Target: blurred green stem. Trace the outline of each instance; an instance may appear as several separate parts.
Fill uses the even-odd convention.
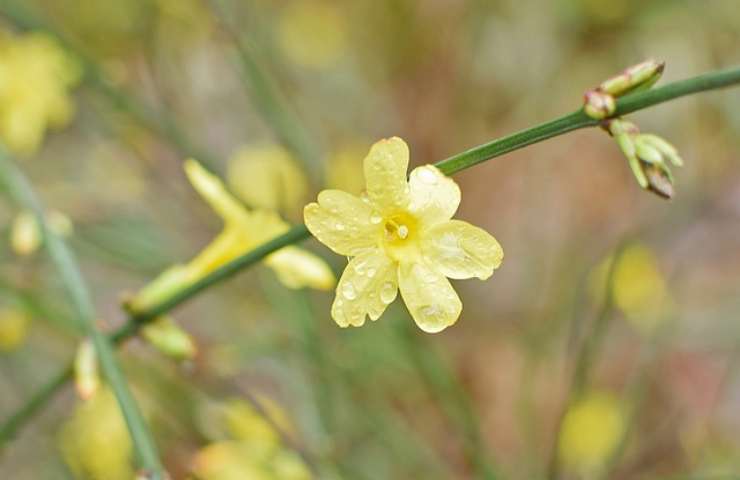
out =
[[[235,47],[245,86],[250,99],[279,140],[283,144],[303,161],[316,183],[321,184],[323,166],[320,152],[307,131],[294,108],[290,105],[285,96],[269,73],[264,62],[246,37],[246,29],[239,30],[230,19],[234,17],[228,12],[223,0],[209,0],[211,9],[225,32],[230,38]]]
[[[624,242],[616,248],[609,265],[603,292],[603,300],[595,319],[590,330],[582,341],[577,352],[565,402],[557,421],[553,442],[551,447],[547,479],[556,480],[560,474],[560,465],[558,457],[558,447],[563,421],[568,410],[580,399],[587,384],[589,375],[596,360],[596,355],[604,338],[613,309],[613,288],[616,269],[628,243]]]
[[[408,354],[415,368],[426,384],[429,391],[434,399],[441,404],[442,409],[451,421],[462,429],[464,449],[467,456],[476,473],[476,478],[482,478],[488,480],[493,480],[497,478],[496,470],[488,457],[479,425],[481,423],[469,398],[465,389],[449,366],[441,357],[438,352],[419,335],[413,322],[398,322],[398,333],[407,347],[405,350]]]
[[[187,288],[178,292],[150,310],[133,315],[125,325],[111,335],[111,341],[118,343],[136,334],[142,325],[167,312],[199,293],[249,267],[257,263],[271,253],[281,248],[307,239],[310,235],[304,224],[294,225],[290,230],[220,267]],[[579,110],[556,119],[473,148],[448,158],[436,164],[445,174],[450,175],[482,162],[541,141],[582,128],[597,126],[599,122],[586,116],[580,108]],[[721,88],[740,83],[740,67],[731,69],[713,72],[673,83],[618,99],[616,115],[622,115],[644,109],[686,95]],[[38,410],[53,394],[56,390],[43,387],[40,391],[45,392],[34,411]],[[0,6],[5,4],[8,0],[0,0]],[[32,415],[26,415],[24,421],[30,419]]]
[[[47,225],[44,210],[29,183],[4,150],[0,146],[0,177],[5,184],[9,193],[18,205],[33,212],[40,228],[48,254],[57,269],[78,316],[78,320],[86,335],[91,338],[104,374],[115,394],[126,422],[141,465],[155,480],[163,480],[163,469],[158,457],[156,446],[135,400],[129,388],[124,375],[116,359],[110,339],[97,329],[94,308],[87,288],[73,254],[66,245]],[[12,433],[58,388],[69,375],[71,369],[67,368],[37,395],[21,409],[21,414],[12,417],[8,427],[3,424],[2,433]],[[0,436],[0,444],[5,440]]]

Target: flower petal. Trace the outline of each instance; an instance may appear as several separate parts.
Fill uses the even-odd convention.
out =
[[[462,303],[448,280],[440,273],[421,262],[401,263],[398,270],[400,291],[406,306],[419,327],[427,333],[437,333],[456,322],[462,310]]]
[[[332,318],[342,327],[364,325],[366,314],[373,320],[378,319],[387,306],[397,297],[397,273],[394,262],[380,249],[373,249],[360,254],[351,260],[343,273],[336,290],[336,296],[331,310]]]
[[[364,161],[364,172],[366,183],[366,190],[371,202],[377,206],[384,213],[393,212],[406,207],[408,203],[408,185],[406,176],[409,160],[409,149],[405,142],[396,136],[391,138],[380,140],[373,145]]]
[[[439,169],[432,165],[426,165],[415,168],[411,173],[409,182],[410,190],[410,203],[409,210],[428,224],[437,223],[451,219],[458,207],[461,199],[460,189],[454,180],[444,175]]]
[[[425,260],[447,277],[455,279],[465,279],[475,277],[482,279],[486,279],[492,275],[494,269],[499,267],[503,259],[503,250],[495,238],[482,229],[460,220],[452,220],[434,226],[425,232],[422,241],[422,250]]]
[[[282,283],[288,287],[296,289],[306,287],[324,290],[330,290],[335,286],[336,280],[333,273],[327,264],[316,255],[296,247],[285,247],[270,255],[264,260],[266,265],[273,269]]]
[[[195,159],[189,159],[185,161],[184,168],[190,182],[203,199],[222,217],[225,222],[242,221],[247,212],[245,208],[229,193],[220,179],[206,170]]]
[[[338,254],[343,255],[353,256],[377,245],[381,231],[381,217],[376,214],[369,205],[353,195],[337,190],[323,190],[318,197],[318,203],[311,203],[304,208],[304,219],[307,227],[316,238]]]

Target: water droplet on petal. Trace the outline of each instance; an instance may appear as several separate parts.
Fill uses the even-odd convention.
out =
[[[371,267],[372,268],[368,268],[367,272],[367,276],[371,278],[376,274],[376,269]]]
[[[435,185],[438,181],[438,176],[436,172],[429,167],[421,167],[418,172],[418,176],[421,181],[429,185]]]
[[[335,229],[338,231],[342,231],[345,230],[345,226],[343,223],[339,222],[338,221],[335,225]]]
[[[370,218],[370,222],[373,224],[378,224],[382,221],[382,217],[378,215],[372,215]]]
[[[348,282],[346,282],[342,287],[342,293],[345,298],[349,300],[354,300],[357,296],[357,294],[355,289],[352,283]]]
[[[397,233],[399,238],[404,239],[408,237],[409,231],[408,227],[406,225],[402,225],[398,227]]]
[[[397,293],[397,289],[395,285],[391,282],[385,282],[382,286],[380,292],[380,298],[383,303],[387,305],[393,302],[396,297]]]

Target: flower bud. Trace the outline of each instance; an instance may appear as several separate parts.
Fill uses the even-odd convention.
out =
[[[597,89],[598,90],[611,95],[615,97],[619,97],[629,93],[650,88],[660,77],[664,69],[665,63],[650,59],[627,68],[620,74],[610,78],[601,83]]]
[[[80,345],[77,350],[74,363],[74,372],[76,389],[81,399],[86,400],[92,398],[97,391],[100,385],[100,379],[98,371],[97,356],[93,345],[90,339],[86,339]]]
[[[38,249],[42,242],[42,236],[36,219],[32,212],[28,211],[23,211],[17,215],[13,222],[11,229],[11,246],[13,250],[17,255],[24,256],[30,255]]]
[[[154,347],[164,354],[178,360],[188,360],[194,358],[197,352],[197,348],[191,336],[174,322],[170,316],[163,316],[158,318],[153,322],[143,327],[142,332],[143,337]]]
[[[609,122],[607,128],[617,142],[626,158],[635,177],[641,187],[667,199],[671,199],[674,193],[673,183],[674,179],[666,160],[670,161],[674,166],[681,166],[683,163],[675,147],[660,137],[653,134],[641,134],[635,124],[621,119],[617,119]]]
[[[584,111],[589,117],[600,120],[612,115],[616,109],[616,103],[614,97],[607,93],[597,90],[588,90],[584,96]]]

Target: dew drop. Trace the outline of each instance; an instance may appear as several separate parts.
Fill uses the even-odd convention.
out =
[[[409,231],[408,227],[406,225],[402,225],[400,226],[399,226],[397,231],[399,238],[404,239],[408,237]]]
[[[397,289],[395,285],[391,282],[385,282],[382,286],[380,292],[380,298],[383,303],[387,305],[393,302],[396,297],[397,293]]]
[[[371,267],[369,269],[368,267],[367,273],[366,271],[367,276],[371,278],[375,276],[376,272],[376,269]]]
[[[344,224],[340,222],[337,222],[335,225],[335,229],[338,231],[342,231],[346,228]]]
[[[358,296],[354,287],[351,282],[345,282],[342,288],[342,293],[345,298],[349,300],[353,300]]]
[[[421,181],[429,185],[435,185],[438,181],[438,176],[435,171],[428,167],[423,167],[418,171],[418,176]]]
[[[373,224],[378,224],[382,221],[382,217],[378,215],[372,215],[370,218],[370,222]]]

